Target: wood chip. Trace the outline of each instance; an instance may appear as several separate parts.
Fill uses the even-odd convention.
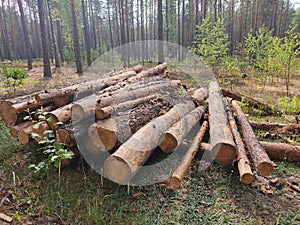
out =
[[[5,221],[6,222],[11,223],[13,220],[13,218],[2,213],[0,213],[0,219]]]

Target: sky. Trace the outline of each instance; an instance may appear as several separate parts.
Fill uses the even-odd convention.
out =
[[[294,3],[294,7],[296,8],[300,7],[300,0],[291,0],[292,3]]]

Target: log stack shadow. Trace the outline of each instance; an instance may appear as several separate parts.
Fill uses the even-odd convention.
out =
[[[239,172],[241,182],[247,185],[251,184],[255,179],[255,174],[266,177],[272,174],[274,167],[273,159],[300,162],[300,147],[287,144],[275,144],[267,142],[260,142],[255,135],[252,127],[259,127],[257,123],[249,122],[236,100],[243,99],[240,95],[221,89],[216,81],[211,81],[208,88],[190,89],[179,81],[171,80],[166,76],[167,63],[146,70],[140,65],[116,72],[105,78],[98,79],[58,89],[48,90],[13,99],[7,100],[0,103],[0,117],[10,130],[11,135],[24,144],[34,141],[39,142],[48,136],[49,130],[54,132],[57,143],[63,143],[77,155],[82,154],[89,163],[98,168],[104,176],[119,184],[126,185],[132,182],[149,162],[158,151],[167,158],[177,154],[177,160],[173,160],[169,165],[165,163],[166,168],[164,178],[168,180],[172,188],[179,188],[195,157],[201,158],[204,153],[207,160],[225,167],[236,165]],[[254,99],[246,99],[253,105],[268,110],[272,113],[278,113],[262,103],[256,103]],[[234,97],[236,101],[225,97]],[[150,171],[155,174],[156,170]]]

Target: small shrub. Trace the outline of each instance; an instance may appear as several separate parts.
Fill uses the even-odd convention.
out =
[[[17,87],[18,86],[22,85],[24,83],[24,79],[28,78],[28,74],[22,69],[21,68],[17,68],[11,69],[3,68],[2,76],[4,76],[5,80],[5,85],[9,87],[13,87],[13,91],[15,92]]]
[[[278,102],[282,112],[285,114],[291,114],[295,115],[299,113],[300,109],[300,99],[296,96],[295,95],[292,99],[288,97],[284,97],[278,98]]]

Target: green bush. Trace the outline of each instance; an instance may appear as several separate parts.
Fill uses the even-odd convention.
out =
[[[24,81],[24,79],[28,78],[28,74],[22,69],[21,68],[17,68],[11,69],[3,68],[2,76],[4,76],[5,80],[4,84],[9,87],[13,87],[13,91],[15,92],[16,91],[16,87],[22,85]]]
[[[296,115],[300,110],[300,99],[296,96],[295,95],[292,99],[288,97],[284,97],[278,98],[278,102],[281,108],[281,111],[286,114],[291,114]]]

